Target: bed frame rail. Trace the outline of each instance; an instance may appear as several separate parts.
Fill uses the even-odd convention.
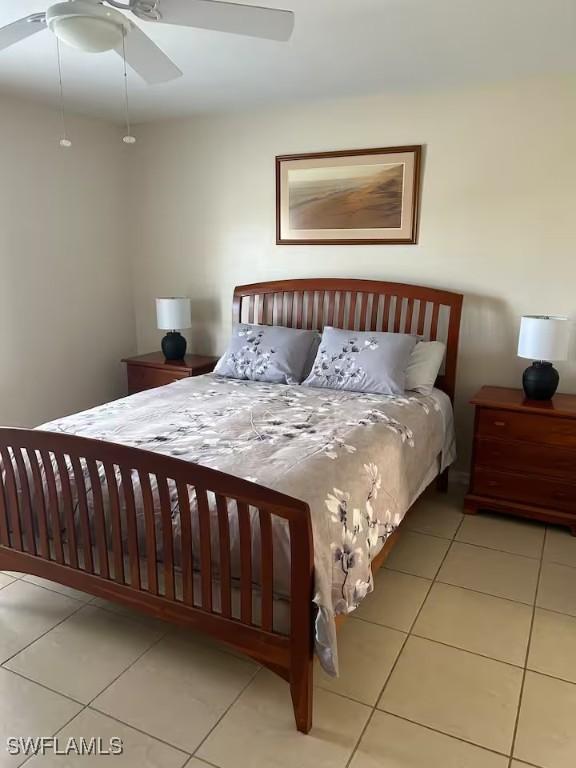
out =
[[[309,507],[304,502],[230,475],[162,454],[67,434],[0,427],[0,569],[37,575],[205,632],[267,666],[290,682],[297,728],[308,733],[312,719],[312,646],[313,549]],[[273,588],[275,539],[281,530],[290,537],[290,634],[282,634],[275,625]],[[237,536],[238,555],[233,557],[231,541]]]

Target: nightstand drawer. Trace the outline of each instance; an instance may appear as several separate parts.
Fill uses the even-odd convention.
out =
[[[472,485],[474,494],[497,499],[512,500],[530,505],[546,507],[552,509],[559,509],[576,514],[576,484],[567,483],[534,475],[526,475],[501,472],[476,466],[474,470]]]
[[[556,477],[569,481],[576,482],[576,450],[554,446],[525,442],[516,442],[487,438],[477,438],[476,443],[475,462],[477,466],[523,473],[536,471],[543,476]]]
[[[477,432],[479,436],[504,438],[510,440],[520,440],[540,444],[576,447],[576,424],[574,420],[540,415],[527,414],[496,409],[481,408],[478,418]]]
[[[177,371],[164,371],[160,369],[148,368],[137,366],[128,365],[127,371],[128,375],[128,386],[130,394],[166,385],[184,378],[189,378],[188,371],[179,372]]]

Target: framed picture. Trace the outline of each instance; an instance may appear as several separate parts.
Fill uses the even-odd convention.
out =
[[[277,244],[412,244],[417,242],[417,234],[421,154],[421,146],[396,147],[280,156],[276,157]]]

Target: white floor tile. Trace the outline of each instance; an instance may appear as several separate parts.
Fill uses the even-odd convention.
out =
[[[528,663],[529,669],[576,683],[576,617],[540,609],[536,609],[530,647],[530,653]]]
[[[87,704],[108,685],[161,636],[155,631],[101,609],[87,605],[8,662],[7,667],[51,688]]]
[[[553,562],[574,567],[576,567],[576,537],[571,535],[570,531],[564,528],[550,526],[547,531],[543,557],[544,561]]]
[[[52,692],[9,671],[0,668],[0,768],[13,768],[22,764],[26,759],[26,754],[10,755],[7,750],[7,739],[32,737],[51,736],[81,710],[80,705]]]
[[[469,744],[462,741],[377,710],[374,714],[351,763],[349,768],[508,768],[508,758]]]
[[[361,618],[367,621],[387,626],[405,632],[409,631],[426,597],[431,585],[430,580],[397,571],[381,568],[375,577],[374,591],[364,599],[357,610],[351,615],[355,618]]]
[[[26,581],[69,597],[85,603],[92,601],[93,596],[89,594],[55,582],[39,577],[32,575],[26,575],[22,578]]]
[[[568,566],[543,561],[537,598],[537,605],[542,608],[576,616],[576,571]]]
[[[534,559],[458,542],[454,542],[438,574],[438,581],[529,604],[533,603],[538,578],[539,562]]]
[[[385,562],[385,568],[403,572],[429,579],[434,578],[450,545],[450,540],[425,535],[408,530],[401,532],[398,540]]]
[[[545,532],[545,526],[540,523],[513,518],[482,513],[475,515],[466,515],[456,536],[456,540],[515,554],[527,556],[539,559],[541,555]]]
[[[381,709],[492,750],[508,753],[511,747],[522,678],[521,669],[454,648],[410,636],[377,706]]]
[[[323,768],[344,768],[367,721],[371,711],[368,707],[319,688],[314,690],[314,727],[308,735],[300,734],[295,727],[288,684],[266,670],[262,669],[197,752],[198,756],[222,768]]]
[[[15,581],[15,579],[7,573],[3,572],[0,572],[0,589]]]
[[[331,678],[316,663],[316,684],[327,690],[344,695],[369,705],[375,705],[388,676],[406,638],[404,633],[371,623],[349,619],[340,629],[338,637],[339,678]]]
[[[192,753],[252,678],[258,667],[250,661],[212,649],[207,645],[182,636],[167,636],[135,664],[100,696],[94,701],[94,707],[183,750]]]
[[[530,631],[532,616],[532,608],[527,605],[441,583],[435,583],[413,629],[415,634],[509,663],[524,666]]]
[[[5,661],[76,611],[81,606],[78,602],[62,595],[38,587],[21,580],[17,580],[0,590],[0,663]]]
[[[115,748],[119,739],[122,744],[122,753],[118,755],[71,755],[64,757],[52,754],[31,760],[29,766],[48,768],[82,768],[90,766],[113,766],[117,768],[182,768],[188,759],[188,755],[95,711],[87,708],[59,732],[59,749],[66,750],[72,739],[78,744],[83,737],[89,744],[92,738],[100,739],[104,749]]]
[[[576,752],[576,728],[575,723],[576,701],[576,685],[527,671],[522,700],[514,756],[521,760],[548,768],[574,768]]]

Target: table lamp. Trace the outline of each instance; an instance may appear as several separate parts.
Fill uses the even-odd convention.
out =
[[[522,317],[519,339],[518,352],[519,357],[535,360],[523,373],[523,386],[526,397],[532,400],[550,400],[558,389],[559,375],[551,361],[559,361],[568,359],[570,336],[570,323],[567,317],[540,315],[528,315]]]
[[[178,331],[191,328],[191,298],[178,297],[156,298],[157,324],[158,329],[169,331],[162,340],[162,350],[167,361],[182,360],[185,356],[187,344],[186,340]]]

